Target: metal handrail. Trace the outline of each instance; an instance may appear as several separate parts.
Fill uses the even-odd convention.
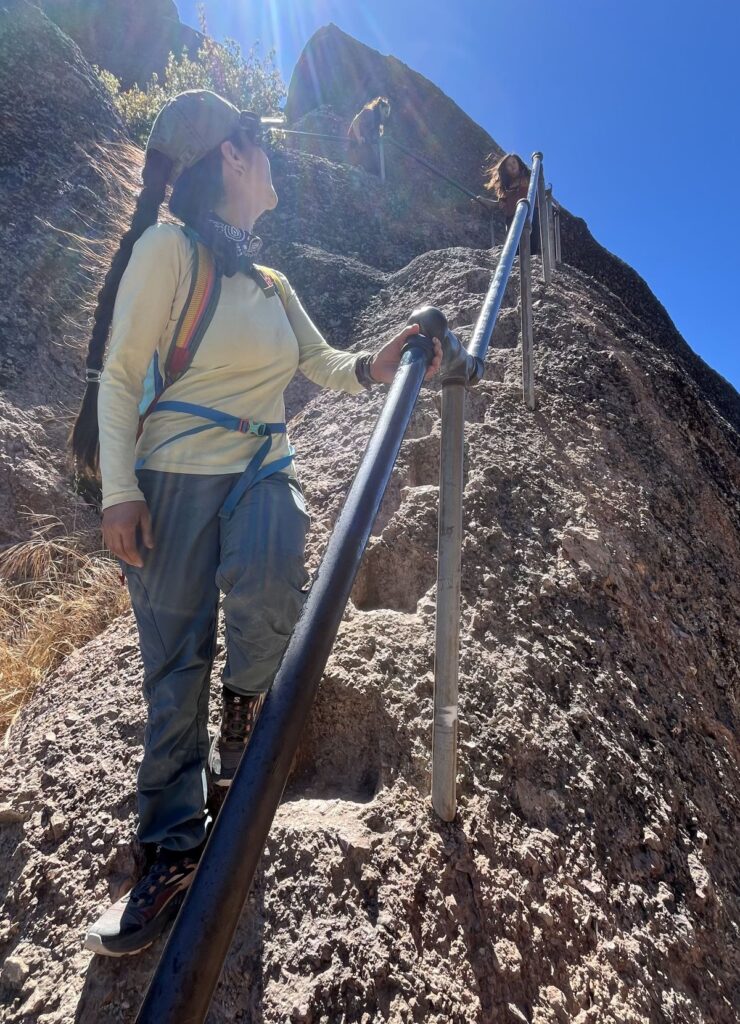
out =
[[[270,126],[268,130],[277,131],[285,134],[301,136],[346,143],[353,141],[350,136],[343,136],[320,133],[285,128],[277,126]]]
[[[392,137],[383,133],[373,145],[378,145],[379,152],[380,180],[385,183],[386,178],[384,145],[389,143],[408,156],[476,202],[488,213],[491,219],[491,248],[494,243],[493,218],[490,209],[485,203],[481,202],[481,198],[455,179],[447,175],[417,153],[403,145]],[[270,126],[270,131],[276,131],[286,134],[308,137],[345,143],[352,141],[349,136],[340,136],[285,128],[277,126]]]

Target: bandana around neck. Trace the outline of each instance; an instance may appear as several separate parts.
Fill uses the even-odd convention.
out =
[[[200,221],[196,229],[203,242],[213,251],[218,272],[230,278],[238,271],[251,276],[254,259],[257,257],[262,247],[262,241],[259,237],[244,229],[239,228],[225,221],[213,211],[209,211]]]

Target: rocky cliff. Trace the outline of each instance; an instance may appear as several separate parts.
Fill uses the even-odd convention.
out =
[[[71,235],[80,234],[95,239],[113,230],[113,213],[126,187],[117,172],[130,161],[122,126],[105,90],[73,41],[33,5],[21,1],[0,5],[0,102],[3,120],[0,145],[0,265],[7,296],[0,312],[0,544],[28,535],[28,513],[55,514],[70,522],[81,510],[70,493],[64,450],[74,407],[79,402],[81,361],[71,347],[86,327],[81,305],[93,297],[93,283]]]
[[[549,288],[535,293],[536,412],[522,405],[516,279],[509,286],[482,384],[468,394],[462,625],[459,817],[450,825],[440,824],[428,806],[440,395],[436,386],[425,388],[405,442],[209,1016],[209,1021],[529,1024],[733,1024],[740,999],[738,872],[737,610],[740,593],[738,395],[690,350],[638,275],[600,247],[574,217],[566,234],[566,259]],[[80,948],[86,922],[137,872],[133,793],[143,725],[135,628],[126,615],[46,680],[11,731],[0,779],[0,884],[8,914],[0,929],[0,1004],[8,1024],[131,1021],[162,946],[123,962],[93,958]],[[283,151],[273,161],[281,204],[264,227],[269,260],[287,271],[311,312],[335,344],[373,347],[397,329],[413,307],[429,300],[442,307],[465,339],[469,335],[500,251],[484,247],[488,228],[466,204],[431,209],[399,185],[384,190],[363,172],[310,153]],[[298,382],[291,391],[291,432],[312,514],[311,563],[316,565],[384,396],[381,391],[356,398],[320,393]],[[17,45],[30,47],[41,30],[49,74],[87,73],[79,52],[37,20],[12,23]],[[78,370],[80,354],[61,349],[52,390],[19,360],[24,383],[55,409],[57,380]],[[47,360],[55,337],[30,331],[18,316],[15,341]],[[116,203],[116,190],[81,161],[99,204]],[[114,134],[104,97],[92,98],[91,123]],[[69,249],[68,276],[83,293],[93,285]],[[26,315],[36,325],[54,306],[45,295]],[[7,421],[22,423],[22,403],[14,399]],[[16,78],[33,95],[33,80],[19,64]],[[31,120],[24,136],[33,155],[37,144]]]
[[[77,43],[87,60],[112,72],[126,89],[137,83],[143,87],[155,72],[161,79],[170,51],[180,55],[184,48],[194,57],[203,40],[201,33],[181,23],[174,0],[38,0],[38,5],[52,21]]]

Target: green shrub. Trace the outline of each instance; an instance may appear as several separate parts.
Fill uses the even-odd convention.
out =
[[[155,73],[143,89],[137,86],[122,92],[119,80],[107,70],[95,68],[103,84],[109,92],[132,138],[144,145],[156,114],[168,99],[187,89],[200,88],[210,89],[225,97],[241,109],[253,109],[262,114],[275,114],[286,94],[286,88],[274,59],[274,50],[261,58],[259,54],[259,43],[255,43],[245,54],[237,41],[228,37],[219,44],[208,35],[204,3],[198,6],[199,25],[204,39],[195,58],[191,58],[185,47],[179,57],[170,51],[162,82]]]

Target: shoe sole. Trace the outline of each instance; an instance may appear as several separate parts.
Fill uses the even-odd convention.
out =
[[[149,926],[134,934],[119,940],[113,939],[107,940],[93,931],[88,931],[83,948],[90,950],[99,955],[111,957],[118,957],[136,955],[151,946],[176,916],[188,887],[176,893],[162,912]]]
[[[127,951],[116,951],[105,946],[101,937],[96,934],[87,934],[83,948],[91,951],[96,954],[113,958],[118,958],[128,956],[134,956],[143,951],[151,947],[154,943],[154,939],[147,943],[139,946],[135,949]]]

